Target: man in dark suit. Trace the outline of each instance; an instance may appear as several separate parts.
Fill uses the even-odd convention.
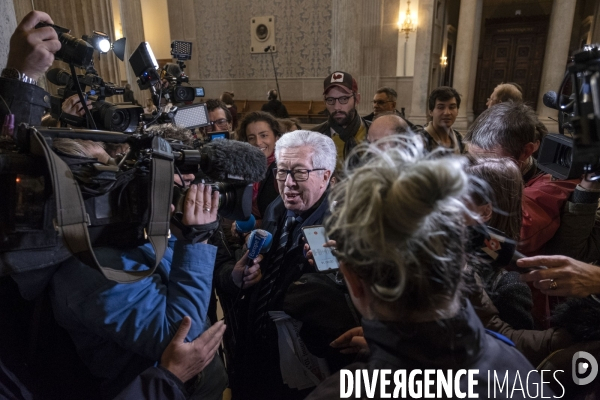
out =
[[[277,118],[289,118],[289,115],[287,109],[283,103],[278,99],[278,94],[277,90],[273,89],[268,91],[268,102],[261,107],[261,111],[267,112],[276,117]]]
[[[223,265],[217,273],[215,285],[232,296],[240,298],[235,307],[236,316],[239,322],[233,366],[235,376],[231,384],[234,399],[302,399],[309,393],[311,388],[303,390],[292,389],[283,382],[280,367],[277,329],[268,312],[282,310],[284,297],[288,287],[304,273],[314,271],[303,254],[302,226],[321,225],[328,209],[327,194],[330,178],[336,166],[336,149],[332,139],[317,132],[295,131],[284,135],[277,141],[275,151],[277,168],[274,173],[281,195],[268,206],[263,217],[262,228],[273,235],[272,247],[259,264],[256,260],[250,268],[246,268],[247,254],[238,262]]]

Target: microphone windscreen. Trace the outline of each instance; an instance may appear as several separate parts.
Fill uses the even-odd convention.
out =
[[[234,140],[216,140],[204,145],[201,150],[201,159],[200,168],[203,173],[210,178],[216,181],[258,182],[264,179],[267,169],[267,159],[260,149],[247,143]]]
[[[182,71],[179,65],[175,63],[166,63],[164,67],[163,68],[166,72],[176,78],[178,78],[182,73]]]
[[[553,91],[547,91],[543,96],[543,103],[546,107],[554,109],[558,109],[557,100],[557,93]]]
[[[247,220],[236,220],[235,223],[236,231],[240,233],[247,233],[252,231],[253,230],[256,223],[256,219],[255,219],[254,215],[250,215],[250,218]]]
[[[265,252],[265,244],[270,248],[272,240],[272,235],[268,232],[262,229],[258,229],[251,232],[248,241],[248,251],[249,249],[248,259],[251,260],[255,259],[261,253]]]
[[[47,80],[51,83],[58,86],[65,86],[69,84],[71,80],[71,76],[68,72],[61,68],[53,68],[47,71],[46,76]]]

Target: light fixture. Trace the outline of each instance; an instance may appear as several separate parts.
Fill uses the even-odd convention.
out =
[[[399,28],[400,32],[404,33],[407,41],[409,38],[410,33],[415,32],[416,30],[415,24],[413,22],[410,11],[410,0],[408,0],[407,3],[407,7],[406,14],[404,20],[401,24],[399,22]]]
[[[448,62],[447,63],[447,58],[446,56],[442,56],[440,59],[440,64],[443,68],[447,66]]]

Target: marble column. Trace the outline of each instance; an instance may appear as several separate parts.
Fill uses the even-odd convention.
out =
[[[8,1],[0,3],[0,15],[3,15],[0,19],[0,69],[5,68],[8,56],[10,39],[17,25],[14,6],[11,1]]]
[[[373,96],[379,85],[381,48],[381,12],[383,5],[383,0],[363,0],[354,2],[352,7],[348,7],[348,0],[333,0],[332,9],[332,42],[331,71],[340,70],[350,73],[357,80],[361,101],[357,108],[361,115],[369,114],[372,110],[371,101]]]
[[[592,28],[592,38],[591,43],[600,43],[600,2],[597,2],[596,4]]]
[[[456,54],[454,64],[453,86],[461,96],[461,106],[455,123],[454,128],[460,131],[466,131],[468,124],[467,116],[469,110],[472,113],[472,108],[473,100],[470,101],[471,108],[469,109],[469,98],[471,81],[476,72],[476,61],[478,49],[474,47],[475,41],[479,41],[482,11],[482,0],[461,0],[460,7],[456,46]],[[473,70],[473,57],[475,57],[475,67]]]
[[[412,95],[412,100],[409,119],[413,124],[424,125],[427,121],[427,100],[430,88],[429,89],[431,65],[431,59],[435,0],[420,0],[418,13],[419,19],[416,35],[416,47],[418,50],[415,55],[415,60]]]
[[[576,2],[571,0],[554,0],[550,19],[549,30],[546,45],[537,109],[537,113],[539,118],[551,132],[557,132],[558,128],[557,123],[548,118],[551,117],[557,119],[558,111],[549,108],[543,105],[543,95],[550,90],[557,91],[564,76],[565,70],[569,55],[569,51],[570,37],[564,32],[571,32],[575,13]]]
[[[140,104],[145,105],[145,99],[150,97],[149,90],[141,91],[137,83],[137,77],[133,71],[128,60],[132,53],[136,50],[140,43],[145,41],[143,22],[142,15],[141,0],[120,0],[120,11],[123,31],[123,35],[126,39],[125,59],[126,61],[126,79],[134,92],[134,97]]]
[[[478,1],[476,6],[477,8],[476,13],[477,19],[475,23],[474,31],[477,33],[473,35],[473,49],[471,58],[469,88],[466,100],[463,107],[466,107],[467,124],[470,125],[475,119],[473,108],[475,93],[477,70],[477,66],[479,55],[479,49],[481,34],[481,25],[482,19],[483,1]]]

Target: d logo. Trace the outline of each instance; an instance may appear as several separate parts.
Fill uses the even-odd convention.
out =
[[[584,351],[579,351],[574,354],[572,360],[572,377],[575,384],[580,385],[586,385],[590,383],[595,379],[598,374],[598,364],[595,358],[591,354]],[[586,378],[579,378],[578,374],[579,375],[589,374]],[[581,362],[581,359],[586,360]]]

